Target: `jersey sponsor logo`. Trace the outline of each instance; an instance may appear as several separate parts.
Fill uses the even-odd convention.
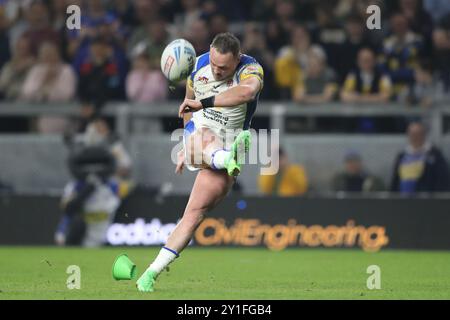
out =
[[[208,120],[214,121],[214,122],[223,126],[225,126],[228,124],[229,118],[229,117],[225,115],[221,112],[217,110],[209,108],[207,109],[203,109],[203,117]]]
[[[258,67],[256,66],[250,65],[246,67],[245,70],[246,71],[250,71],[248,72],[254,71],[258,71]]]
[[[209,80],[208,78],[204,76],[200,76],[197,80],[198,81],[204,83],[202,84],[206,84],[210,81]]]

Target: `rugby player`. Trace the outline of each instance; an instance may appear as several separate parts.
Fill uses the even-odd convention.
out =
[[[190,196],[182,218],[153,262],[138,280],[136,284],[139,291],[152,292],[158,275],[174,261],[188,244],[207,213],[217,206],[227,194],[241,171],[242,157],[250,148],[251,136],[249,129],[257,105],[259,94],[263,86],[263,68],[254,58],[241,53],[239,40],[232,33],[222,33],[215,37],[210,47],[210,51],[197,58],[195,67],[187,82],[185,99],[179,108],[179,117],[184,119],[184,149],[179,153],[176,173],[181,174],[185,166],[190,170],[198,171]]]

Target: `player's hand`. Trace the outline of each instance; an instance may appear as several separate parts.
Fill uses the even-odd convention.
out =
[[[185,113],[194,112],[201,110],[203,107],[201,103],[201,102],[195,100],[189,99],[185,99],[179,108],[179,117],[182,118]]]
[[[184,167],[185,157],[184,149],[183,149],[179,151],[177,157],[177,164],[175,172],[176,174],[180,174],[181,175],[183,171]]]

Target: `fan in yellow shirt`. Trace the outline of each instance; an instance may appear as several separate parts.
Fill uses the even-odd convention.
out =
[[[278,173],[274,175],[260,175],[258,183],[260,191],[265,195],[272,195],[286,197],[300,196],[305,194],[308,189],[308,180],[305,169],[300,165],[290,163],[288,157],[284,151],[280,148],[279,153],[280,164]]]

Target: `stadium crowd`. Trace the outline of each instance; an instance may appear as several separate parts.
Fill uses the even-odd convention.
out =
[[[192,42],[198,54],[208,51],[212,37],[219,32],[232,31],[242,39],[242,51],[253,56],[263,65],[265,72],[265,86],[261,99],[296,101],[299,105],[340,101],[359,104],[394,101],[410,105],[419,105],[425,108],[432,106],[435,99],[448,94],[450,87],[450,2],[443,0],[404,0],[388,1],[366,0],[262,0],[258,1],[208,0],[1,0],[0,6],[0,96],[2,101],[49,102],[79,102],[81,116],[89,118],[108,101],[125,100],[142,103],[155,103],[168,99],[179,99],[183,94],[183,87],[171,93],[159,69],[159,61],[163,48],[173,39],[182,37]],[[61,132],[68,125],[65,119],[45,117],[36,122],[36,129],[41,132]],[[369,30],[366,26],[367,6],[375,3],[382,8],[382,30]],[[68,30],[66,26],[66,7],[73,4],[80,6],[82,30]]]
[[[409,196],[419,193],[425,193],[446,192],[450,191],[450,174],[449,165],[441,150],[431,142],[427,134],[426,126],[420,122],[411,122],[407,129],[407,142],[405,146],[396,156],[391,168],[391,176],[386,186],[382,178],[371,173],[370,169],[366,167],[362,155],[356,150],[349,149],[344,156],[342,169],[337,171],[330,180],[329,189],[337,193],[364,193],[388,191]],[[309,183],[308,174],[301,164],[291,163],[286,152],[281,148],[279,152],[279,171],[274,175],[261,175],[258,180],[258,184],[261,194],[268,195],[276,195],[284,197],[301,196],[318,190]]]
[[[27,103],[77,103],[79,107],[79,121],[53,116],[42,116],[25,129],[43,133],[63,133],[70,129],[84,133],[103,106],[111,101],[128,101],[132,103],[153,104],[168,100],[179,100],[185,95],[182,83],[172,92],[160,70],[160,56],[166,45],[175,38],[184,38],[191,41],[198,55],[208,51],[212,38],[218,33],[228,31],[235,33],[241,40],[243,52],[256,58],[263,65],[265,76],[261,100],[277,100],[290,101],[299,106],[332,102],[352,103],[358,105],[393,102],[419,108],[431,108],[436,101],[450,96],[450,1],[442,0],[214,0],[0,0],[0,103],[20,102]],[[366,173],[358,152],[349,152],[344,159],[344,170],[333,178],[333,191],[391,190],[405,192],[425,190],[448,191],[448,167],[441,153],[427,141],[423,128],[412,125],[408,130],[411,147],[399,156],[395,164],[395,173],[402,172],[413,184],[404,183],[401,177],[393,176],[391,188],[382,186],[378,178]],[[264,178],[259,182],[262,194],[302,194],[308,191],[308,177],[302,166],[292,167],[282,150],[286,171],[296,173],[287,175],[299,179]],[[381,30],[368,30],[366,7],[376,3],[381,9]],[[78,5],[81,9],[81,30],[69,30],[66,25],[68,5]],[[21,125],[20,120],[1,121],[0,129]],[[371,124],[370,119],[360,124],[362,130]],[[429,168],[428,157],[439,160]],[[412,168],[411,163],[421,165]],[[288,185],[294,180],[294,188]]]

